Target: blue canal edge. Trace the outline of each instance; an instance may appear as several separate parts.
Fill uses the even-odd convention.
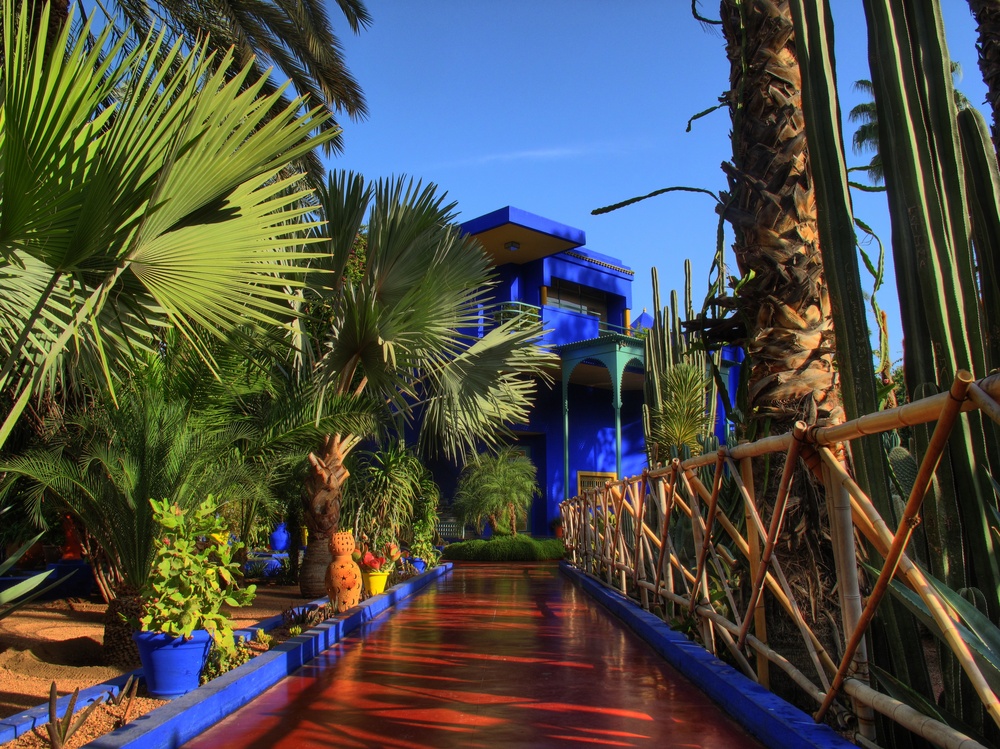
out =
[[[745,730],[771,749],[857,749],[857,745],[846,740],[825,724],[817,724],[812,717],[764,688],[669,626],[655,615],[643,609],[625,596],[582,572],[565,561],[560,561],[560,570],[643,639],[659,654],[715,702]]]
[[[366,623],[393,606],[411,596],[450,571],[454,565],[446,562],[424,573],[396,585],[382,594],[371,598],[344,614],[330,619],[254,658],[249,662],[231,671],[112,732],[85,745],[90,749],[173,749],[190,740],[246,704]],[[31,729],[48,723],[48,704],[16,714],[0,721],[0,744],[10,741]],[[142,677],[142,668],[80,692],[77,709],[108,693],[117,694],[129,676]],[[269,631],[282,624],[282,615],[276,615],[250,628],[235,630],[236,636],[252,637],[257,629]],[[68,695],[58,700],[58,714],[62,715],[70,699]],[[307,604],[302,608],[314,609],[328,602],[326,597]]]

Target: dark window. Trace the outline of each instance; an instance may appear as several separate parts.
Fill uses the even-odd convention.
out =
[[[607,322],[608,311],[607,294],[602,291],[583,286],[579,284],[561,279],[554,278],[548,294],[548,302],[549,306],[576,312],[597,317],[603,322]]]

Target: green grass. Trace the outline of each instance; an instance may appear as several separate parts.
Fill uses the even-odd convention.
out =
[[[494,562],[539,561],[561,559],[566,552],[562,540],[554,538],[536,539],[524,534],[514,536],[495,536],[488,540],[472,540],[450,544],[444,548],[442,557],[449,560]]]

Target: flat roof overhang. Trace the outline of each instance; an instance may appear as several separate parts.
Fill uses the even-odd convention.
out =
[[[477,237],[497,267],[508,263],[522,264],[582,246],[586,243],[585,231],[510,206],[460,224],[462,232]],[[517,250],[508,249],[509,243],[516,243]]]

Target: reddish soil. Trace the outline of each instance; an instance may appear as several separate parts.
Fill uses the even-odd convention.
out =
[[[47,702],[51,683],[55,681],[60,695],[71,693],[77,687],[84,688],[99,684],[124,673],[119,669],[105,666],[102,661],[104,604],[93,600],[62,600],[31,605],[0,621],[0,719]],[[299,595],[298,586],[263,585],[259,588],[253,606],[230,611],[235,627],[246,627],[308,601]],[[91,716],[95,726],[98,718]],[[12,742],[4,746],[19,746]]]

